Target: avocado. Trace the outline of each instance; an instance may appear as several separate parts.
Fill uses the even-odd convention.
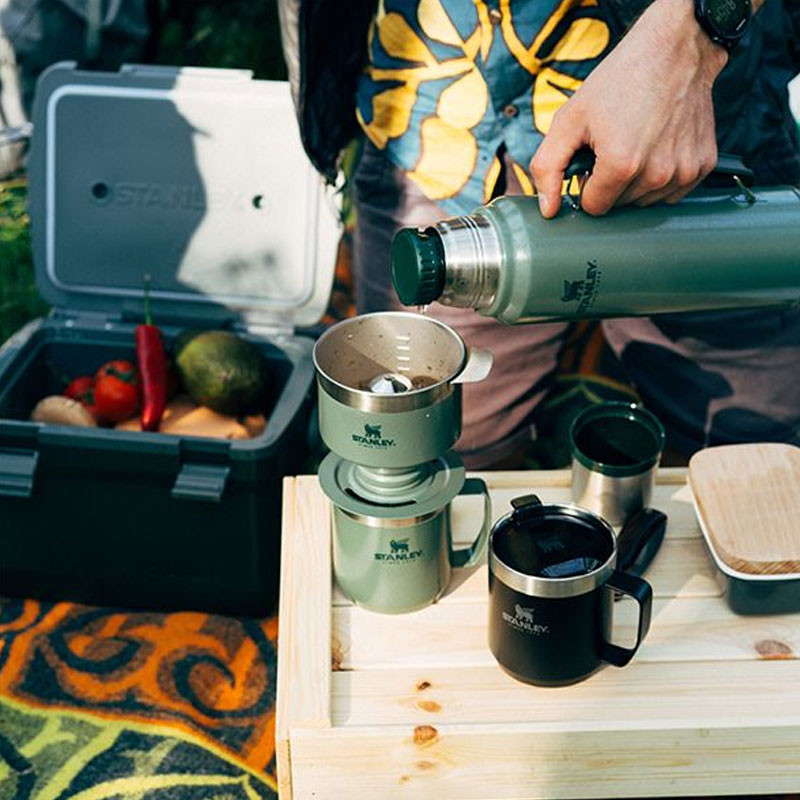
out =
[[[265,359],[257,347],[230,332],[213,330],[196,333],[188,339],[176,353],[176,364],[186,390],[195,402],[220,413],[236,417],[263,411],[268,379]]]
[[[175,338],[172,348],[173,355],[176,358],[188,343],[195,337],[205,331],[197,329],[184,329]]]

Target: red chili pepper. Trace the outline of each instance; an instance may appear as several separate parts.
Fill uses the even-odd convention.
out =
[[[167,383],[167,359],[162,335],[160,329],[152,323],[149,295],[149,276],[146,275],[144,296],[145,310],[145,324],[138,325],[135,330],[135,336],[137,360],[142,382],[143,399],[141,415],[141,426],[143,431],[157,431],[159,427],[166,405]]]

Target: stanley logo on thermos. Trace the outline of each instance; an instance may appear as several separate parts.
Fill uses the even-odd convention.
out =
[[[599,288],[601,273],[596,262],[592,260],[587,262],[587,271],[584,279],[574,281],[564,280],[564,289],[561,298],[562,303],[578,301],[577,314],[582,314],[594,304]]]
[[[382,438],[381,425],[364,424],[364,435],[356,434],[352,434],[352,438],[353,442],[372,448],[384,449],[395,446],[395,439]]]
[[[423,550],[409,550],[408,537],[397,540],[393,539],[389,541],[391,553],[375,553],[374,556],[376,561],[391,562],[404,562],[416,560],[422,555]]]

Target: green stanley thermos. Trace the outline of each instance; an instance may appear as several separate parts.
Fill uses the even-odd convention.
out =
[[[436,300],[447,305],[473,309],[507,324],[527,322],[647,315],[672,312],[758,307],[786,307],[800,305],[800,191],[792,187],[752,189],[747,184],[753,175],[734,157],[723,157],[717,172],[731,178],[731,188],[699,190],[677,204],[615,209],[599,219],[582,212],[576,198],[567,196],[557,217],[547,221],[539,214],[537,198],[522,196],[501,197],[470,215],[448,219],[424,230],[406,228],[399,231],[392,245],[393,283],[402,304],[424,305]],[[589,172],[593,158],[590,154],[572,162],[568,177]]]

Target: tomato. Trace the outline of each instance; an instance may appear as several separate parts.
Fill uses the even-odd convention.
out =
[[[122,360],[115,360],[104,365],[96,372],[94,387],[94,402],[97,414],[102,420],[111,423],[117,423],[128,419],[137,414],[140,406],[141,396],[140,378],[135,366],[130,362]]]
[[[80,376],[70,382],[63,391],[63,396],[83,402],[84,397],[91,393],[94,383],[94,378],[90,376]]]
[[[99,368],[95,375],[95,382],[101,378],[107,376],[113,376],[130,383],[139,385],[139,375],[136,366],[130,361],[120,359],[108,362]]]
[[[94,378],[90,376],[81,376],[71,381],[63,391],[63,395],[67,397],[78,401],[99,421],[100,417],[95,404],[94,397]]]
[[[95,407],[100,418],[108,422],[115,423],[123,421],[132,417],[138,412],[140,403],[140,390],[138,384],[129,383],[114,376],[105,376],[95,382],[94,393]]]

